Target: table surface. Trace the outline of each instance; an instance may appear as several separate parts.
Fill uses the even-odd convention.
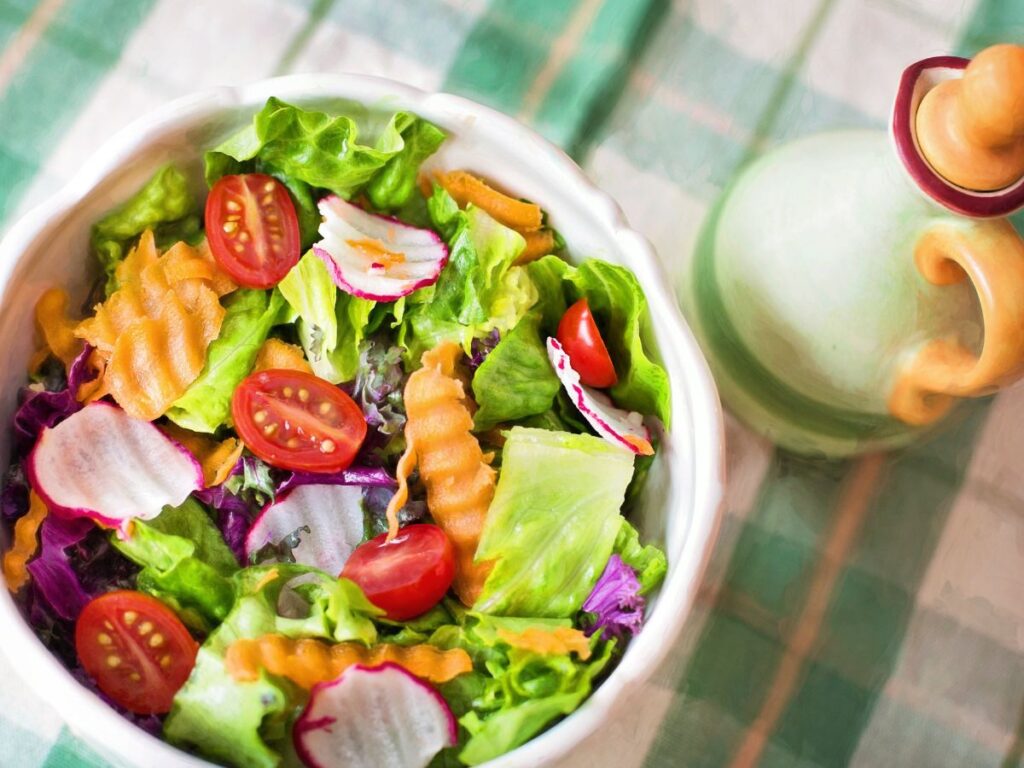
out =
[[[703,214],[737,169],[757,153],[787,138],[828,127],[883,126],[901,68],[918,58],[950,52],[968,55],[995,41],[1024,42],[1024,2],[1018,0],[179,0],[0,0],[0,216],[5,224],[52,193],[111,132],[156,106],[201,87],[306,71],[368,72],[469,96],[523,119],[569,151],[625,209],[632,223],[652,240],[673,277],[683,271]],[[1024,481],[1018,469],[1024,449],[1024,388],[972,406],[931,441],[899,453],[841,462],[808,462],[781,452],[730,420],[727,512],[709,572],[684,636],[628,714],[583,745],[563,766],[649,766],[1019,766],[1024,746]],[[5,660],[0,665],[0,764],[7,766],[105,766],[48,707],[22,688]]]

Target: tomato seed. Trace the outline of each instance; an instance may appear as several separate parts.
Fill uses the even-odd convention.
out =
[[[266,410],[261,410],[254,413],[253,419],[256,424],[262,424],[268,419],[268,414]]]
[[[107,658],[107,663],[108,667],[113,668],[117,668],[121,663],[121,659],[116,655],[112,655]]]
[[[331,403],[324,401],[326,402],[322,402],[319,408],[319,412],[323,415],[329,414],[332,409]]]
[[[164,637],[160,633],[156,633],[150,638],[149,643],[150,647],[156,648],[161,646],[164,642]]]
[[[105,633],[99,633],[97,636],[97,640],[99,644],[104,645],[112,645],[112,639],[109,634]]]
[[[276,432],[278,428],[278,424],[273,423],[264,427],[263,431],[266,436],[272,436]]]
[[[231,234],[235,232],[238,228],[238,224],[236,222],[228,221],[223,224],[222,230],[227,234]]]
[[[306,403],[309,399],[309,391],[304,388],[300,388],[298,392],[298,397],[300,401]]]
[[[160,658],[159,662],[161,667],[166,668],[171,664],[171,659],[170,655],[165,655]]]
[[[275,188],[275,182],[269,181],[264,184],[263,189],[264,192],[273,192]]]
[[[328,439],[321,442],[320,447],[320,451],[323,453],[332,453],[337,448],[333,440]]]
[[[285,386],[282,390],[282,395],[286,398],[290,398],[294,395],[294,390],[289,386]]]
[[[153,624],[148,621],[143,621],[139,626],[138,631],[140,635],[144,636],[151,632],[153,628]]]

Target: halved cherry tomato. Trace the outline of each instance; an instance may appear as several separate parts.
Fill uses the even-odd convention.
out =
[[[309,373],[288,369],[269,369],[252,374],[238,385],[232,398],[232,414],[235,428],[246,447],[263,460],[276,467],[293,470],[328,473],[343,470],[351,464],[366,435],[367,425],[362,410],[344,391]]]
[[[141,593],[126,590],[107,593],[90,601],[79,616],[75,630],[76,651],[83,668],[96,682],[101,691],[122,707],[136,714],[161,714],[169,711],[175,694],[187,680],[194,665],[199,646],[173,611],[157,599]]]
[[[291,197],[283,184],[266,174],[225,175],[215,183],[208,196],[205,211],[206,235],[213,255],[220,266],[240,285],[253,288],[268,288],[277,284],[299,260],[301,244],[297,217]]]
[[[590,387],[603,388],[612,386],[618,381],[613,363],[591,313],[587,300],[584,297],[571,306],[562,317],[557,330],[557,338],[569,356],[573,368],[579,375],[582,383]]]
[[[426,612],[439,602],[451,585],[455,571],[454,552],[448,537],[438,526],[429,524],[414,524],[402,528],[394,539],[388,543],[386,532],[362,544],[351,554],[340,575],[357,583],[372,603],[386,612],[387,618],[397,621],[407,620]]]

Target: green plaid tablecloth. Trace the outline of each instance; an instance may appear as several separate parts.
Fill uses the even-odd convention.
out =
[[[0,0],[0,214],[7,223],[20,211],[47,198],[114,129],[170,99],[202,87],[306,70],[366,72],[467,95],[523,119],[569,150],[655,244],[673,276],[684,270],[702,215],[739,166],[759,151],[791,136],[831,126],[884,125],[898,74],[912,60],[949,51],[968,55],[995,41],[1024,42],[1024,0],[316,0]],[[1024,482],[1018,470],[1024,450],[1024,390],[1017,388],[966,410],[933,441],[900,453],[845,462],[809,462],[784,454],[730,421],[727,513],[713,562],[683,639],[628,713],[583,745],[565,765],[667,768],[681,766],[1018,766],[1024,751]],[[106,766],[0,661],[0,766]]]

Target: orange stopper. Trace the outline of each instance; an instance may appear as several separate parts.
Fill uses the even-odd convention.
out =
[[[945,81],[928,91],[922,99],[916,115],[917,141],[926,159],[937,172],[952,183],[971,190],[992,191],[1008,187],[1024,177],[1024,46],[1001,44],[986,49],[977,55],[967,67],[962,78]]]

